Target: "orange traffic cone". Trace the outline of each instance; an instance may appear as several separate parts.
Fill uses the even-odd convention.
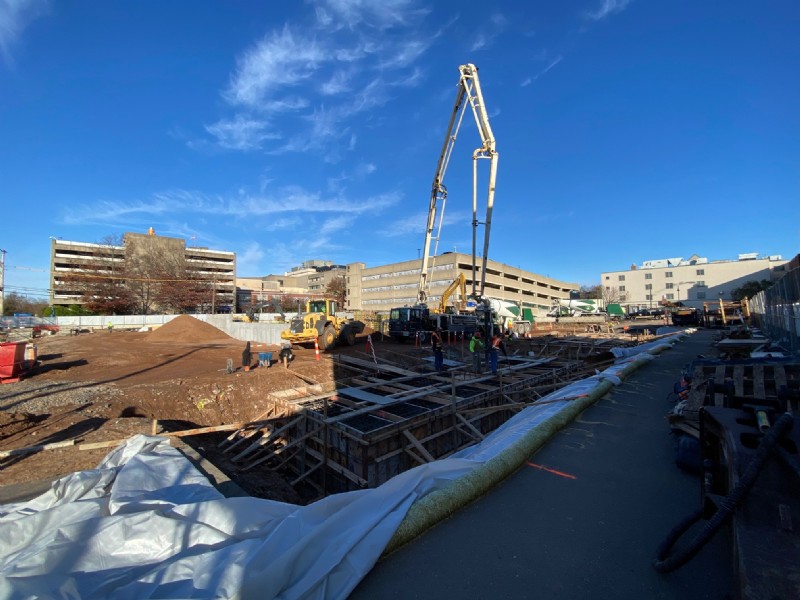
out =
[[[320,360],[320,354],[319,350],[318,341],[315,337],[315,354],[316,360]]]

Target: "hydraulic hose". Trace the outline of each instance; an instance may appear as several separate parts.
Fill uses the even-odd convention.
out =
[[[669,552],[677,541],[691,526],[702,518],[702,508],[690,515],[676,526],[658,548],[653,565],[656,571],[663,573],[671,572],[681,567],[694,557],[713,536],[731,517],[734,511],[742,502],[752,487],[767,460],[776,448],[781,437],[791,430],[793,422],[792,416],[786,412],[775,423],[764,436],[736,486],[721,502],[718,509],[688,546],[671,556]]]

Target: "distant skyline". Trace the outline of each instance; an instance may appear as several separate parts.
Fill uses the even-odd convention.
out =
[[[5,290],[42,298],[48,291],[50,237],[94,243],[128,231],[184,238],[187,244],[237,252],[238,276],[278,275],[308,260],[379,265],[419,258],[432,180],[455,95],[459,64],[476,63],[500,157],[489,258],[578,285],[597,285],[602,272],[622,270],[648,260],[697,255],[713,260],[734,260],[744,252],[793,258],[800,249],[800,3],[788,0],[763,3],[618,0],[493,3],[339,0],[274,3],[239,1],[72,3],[42,0],[0,0],[0,191],[3,219],[0,246],[6,252]],[[480,143],[471,113],[467,112],[445,180],[449,195],[439,251],[471,252],[472,152]]]

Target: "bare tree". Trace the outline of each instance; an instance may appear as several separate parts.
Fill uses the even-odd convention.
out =
[[[606,305],[613,303],[619,303],[625,300],[624,294],[620,292],[618,288],[610,286],[602,287],[602,297]]]
[[[339,306],[344,307],[346,298],[346,282],[345,277],[340,275],[331,279],[327,286],[325,291],[326,295],[336,300]]]
[[[129,314],[135,310],[135,303],[127,284],[127,276],[122,237],[110,235],[98,242],[100,247],[91,260],[76,266],[72,273],[63,279],[65,283],[82,292],[82,302],[88,311],[99,314]]]

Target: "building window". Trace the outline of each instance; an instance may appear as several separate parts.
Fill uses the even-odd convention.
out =
[[[706,294],[707,293],[698,291],[697,293],[696,291],[697,299],[704,299],[706,298]]]
[[[666,294],[665,298],[668,300],[674,300],[674,294],[668,293],[670,294]]]
[[[619,281],[625,281],[625,275],[619,275],[618,278]]]
[[[605,276],[605,280],[609,280],[610,278],[610,276]]]
[[[647,294],[646,296],[646,300],[651,301],[652,301],[653,298],[651,294]]]
[[[705,282],[702,280],[700,280],[696,282],[696,286],[699,287],[705,287]]]
[[[646,290],[652,290],[652,284],[646,284],[645,287]]]
[[[668,278],[672,278],[673,276],[673,272],[669,271],[665,272],[665,277]]]
[[[618,289],[620,292],[624,292],[625,290],[625,286],[623,285],[621,287],[620,285]]]
[[[697,269],[696,271],[696,275],[699,276],[705,275],[704,274],[704,269]]]
[[[651,280],[652,278],[652,274],[650,273],[645,274],[645,280]]]
[[[666,283],[666,289],[673,289],[674,285],[673,283]]]

